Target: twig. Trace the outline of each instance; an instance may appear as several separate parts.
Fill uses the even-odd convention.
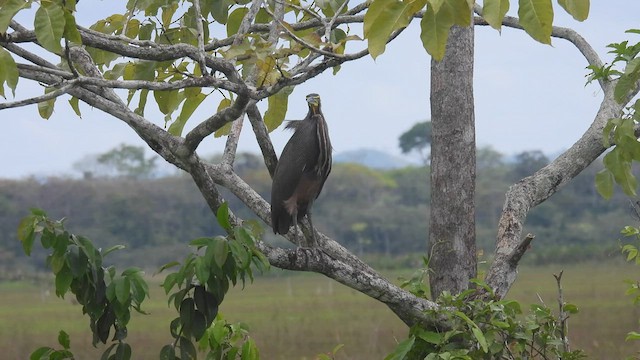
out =
[[[11,108],[15,108],[38,103],[44,102],[58,97],[67,93],[72,88],[77,85],[75,79],[65,83],[60,87],[53,91],[40,96],[30,98],[22,100],[14,101],[10,102],[0,103],[0,110]]]
[[[202,18],[200,4],[200,0],[194,0],[192,1],[196,19],[197,42],[198,48],[198,61],[200,68],[202,76],[207,76],[208,74],[206,67],[205,57],[204,42],[204,30],[202,24]]]
[[[553,274],[554,278],[556,279],[558,291],[559,319],[560,334],[564,352],[567,353],[570,351],[569,342],[567,335],[568,329],[568,320],[569,316],[565,310],[565,303],[563,297],[563,291],[561,281],[563,274],[563,270],[558,274]]]

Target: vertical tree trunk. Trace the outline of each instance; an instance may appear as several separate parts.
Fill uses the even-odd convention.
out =
[[[443,291],[458,293],[467,288],[470,279],[476,276],[477,272],[475,234],[475,137],[473,83],[474,32],[473,26],[462,28],[454,25],[449,35],[445,57],[439,62],[432,60],[431,69],[431,110],[432,132],[431,155],[431,206],[429,247],[431,256],[430,265],[431,272],[430,277],[431,294],[434,299]]]

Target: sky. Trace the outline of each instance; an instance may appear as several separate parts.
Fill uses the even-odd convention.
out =
[[[563,39],[552,39],[552,46],[537,43],[521,30],[505,28],[500,33],[488,27],[476,26],[474,87],[477,146],[489,146],[506,155],[532,150],[541,150],[549,154],[555,154],[571,146],[591,124],[602,98],[602,92],[596,83],[586,86],[587,62],[573,45]],[[329,71],[296,87],[289,99],[288,120],[303,119],[307,110],[305,94],[320,93],[335,153],[366,148],[400,155],[398,137],[416,123],[430,118],[429,97],[429,79],[430,57],[421,46],[419,23],[415,20],[375,61],[368,57],[344,64],[336,76]],[[36,105],[0,112],[3,133],[0,149],[0,178],[73,174],[72,165],[87,155],[104,153],[123,143],[139,146],[146,146],[135,133],[122,122],[86,105],[81,105],[82,118],[78,118],[67,104],[67,98],[60,98],[50,120],[40,119]],[[640,41],[640,35],[624,34],[626,29],[639,28],[640,0],[593,0],[589,17],[583,24],[574,20],[556,5],[554,25],[574,28],[594,47],[604,61],[612,60],[605,45],[628,39],[635,42]],[[117,12],[124,2],[104,1],[80,2],[78,6],[78,23],[87,27],[101,17]],[[239,145],[239,151],[260,152],[247,121]],[[198,151],[202,156],[221,152],[224,147],[224,138],[205,140]],[[42,89],[20,82],[14,99],[22,99],[42,94]],[[207,117],[217,108],[217,102],[211,101],[200,108],[190,120],[191,124]],[[290,132],[277,128],[271,135],[278,154],[290,136]],[[160,114],[149,110],[146,116],[160,126],[164,123]],[[512,1],[510,14],[515,15],[517,1]],[[264,99],[258,106],[264,111],[267,103]],[[28,24],[27,16],[19,21]]]

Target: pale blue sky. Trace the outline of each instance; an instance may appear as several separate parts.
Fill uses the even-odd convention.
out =
[[[487,27],[476,27],[475,97],[478,146],[490,145],[506,155],[537,148],[552,154],[570,146],[590,124],[600,104],[602,93],[596,83],[585,87],[586,61],[575,47],[564,40],[554,38],[552,46],[541,45],[519,30],[504,28],[501,34]],[[375,61],[369,57],[345,64],[336,76],[329,71],[296,88],[291,96],[287,119],[302,119],[306,112],[305,94],[315,92],[321,95],[335,152],[371,148],[399,155],[397,138],[416,122],[429,118],[429,74],[430,58],[423,49],[419,39],[419,27],[417,21],[387,47],[387,51]],[[0,163],[0,178],[17,178],[31,175],[56,175],[72,173],[71,165],[87,154],[105,152],[121,143],[144,145],[125,124],[87,106],[81,106],[83,118],[79,120],[68,106],[66,97],[58,100],[54,114],[49,120],[41,120],[35,106],[2,111],[3,132]],[[628,28],[639,28],[640,2],[635,0],[593,1],[589,19],[579,24],[558,8],[554,24],[574,28],[590,42],[605,61],[610,59],[605,45],[627,39],[640,42],[640,36],[623,33]],[[80,24],[88,26],[99,17],[115,12],[115,1],[92,1],[79,3],[79,14],[90,10],[92,15],[81,17]],[[239,146],[240,150],[259,152],[247,122]],[[202,155],[222,151],[224,139],[206,139],[199,151]],[[277,152],[281,150],[291,133],[278,129],[272,134]],[[191,121],[207,117],[218,105],[213,99],[194,115]],[[42,90],[31,86],[22,88],[19,83],[18,99],[38,95]],[[157,123],[163,124],[161,115],[148,111]]]

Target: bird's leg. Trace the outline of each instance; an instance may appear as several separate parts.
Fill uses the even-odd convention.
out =
[[[308,220],[311,234],[311,240],[308,245],[310,246],[308,247],[317,247],[318,243],[317,241],[315,229],[312,223],[312,221],[311,212],[308,212],[307,215]]]
[[[300,247],[300,240],[298,236],[298,229],[299,229],[297,221],[297,209],[295,209],[291,215],[292,216],[293,224],[293,229],[295,242],[298,247]]]

